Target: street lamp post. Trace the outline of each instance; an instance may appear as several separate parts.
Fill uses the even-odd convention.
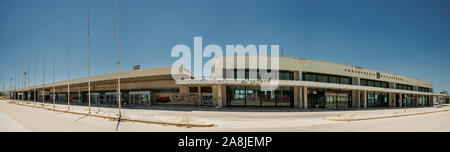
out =
[[[120,84],[120,73],[119,66],[120,68],[119,64],[120,66],[119,57],[119,28],[118,11],[118,0],[116,0],[116,23],[117,27],[116,31],[117,37],[116,35],[117,41],[117,72],[118,80],[117,97],[118,101],[119,115],[119,120],[120,122],[121,114],[121,101]]]

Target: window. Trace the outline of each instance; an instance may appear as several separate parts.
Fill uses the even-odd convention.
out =
[[[293,77],[293,73],[291,72],[284,71],[280,71],[279,74],[279,79],[282,80],[294,80]]]
[[[212,93],[212,87],[201,87],[201,92],[204,93]]]
[[[382,86],[380,87],[385,88],[389,88],[388,83],[382,83]]]
[[[189,92],[192,93],[197,93],[198,91],[198,87],[189,87]]]
[[[318,78],[318,82],[328,82],[328,76],[323,75],[319,75]]]
[[[305,80],[308,81],[316,81],[316,75],[312,74],[305,74]]]
[[[347,77],[332,75],[321,74],[315,73],[303,73],[303,80],[306,81],[322,82],[329,83],[346,84],[347,84],[351,85],[352,83],[351,78]]]
[[[367,81],[365,80],[360,80],[360,85],[363,86],[367,86]]]
[[[367,86],[372,86],[373,87],[374,86],[374,82],[372,81],[368,81]]]
[[[330,76],[329,78],[329,82],[332,83],[339,83],[339,78],[335,76]]]
[[[351,84],[350,78],[346,78],[342,77],[340,79],[340,83],[343,84]]]
[[[381,87],[381,83],[379,82],[375,82],[375,87]]]

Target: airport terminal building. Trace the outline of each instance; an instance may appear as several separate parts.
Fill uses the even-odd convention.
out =
[[[252,79],[248,77],[250,71],[259,71],[261,68],[251,69],[248,63],[248,56],[245,56],[245,66],[240,68],[228,69],[221,67],[224,79],[216,79],[217,75],[212,74],[210,79],[195,79],[189,72],[181,67],[174,67],[181,69],[182,77],[192,79],[175,80],[171,74],[172,67],[161,67],[135,70],[120,72],[122,106],[161,106],[168,105],[198,106],[223,108],[232,107],[281,107],[306,109],[310,108],[333,109],[360,108],[385,107],[411,107],[432,106],[442,94],[433,93],[433,83],[426,81],[407,77],[385,72],[347,65],[293,57],[277,57],[279,61],[279,81],[277,90],[267,91],[261,90],[261,84],[268,81],[260,78]],[[70,83],[70,96],[71,104],[88,104],[88,83],[91,82],[91,105],[117,105],[117,73],[106,74],[55,83],[55,98],[57,103],[63,104],[67,102],[68,83]],[[35,99],[41,102],[43,98],[47,103],[51,103],[53,98],[53,83],[11,91],[10,98],[33,101]],[[236,78],[227,78],[227,74],[238,70],[245,71],[245,78],[241,79]],[[214,58],[214,63],[221,63],[227,65],[223,57]],[[271,57],[267,57],[269,61]]]

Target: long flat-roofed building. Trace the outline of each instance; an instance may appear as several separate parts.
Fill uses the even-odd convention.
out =
[[[221,69],[222,78],[213,72],[209,79],[195,79],[188,70],[184,70],[183,66],[151,68],[121,72],[121,96],[123,106],[183,105],[212,106],[223,108],[228,107],[286,107],[307,109],[312,108],[338,109],[353,108],[384,107],[408,107],[431,106],[440,94],[433,93],[433,84],[427,81],[411,78],[390,73],[353,66],[307,59],[287,57],[277,57],[279,62],[277,90],[261,90],[261,85],[271,81],[262,78],[258,75],[256,79],[248,78],[252,71],[268,70],[271,66],[270,62],[272,57],[266,57],[269,63],[265,69],[259,67],[249,66],[249,56],[242,56],[246,59],[244,66],[235,66],[226,68],[227,63],[224,57],[214,58],[213,63]],[[93,105],[117,105],[117,77],[116,73],[112,73],[70,80],[71,103],[87,104],[88,81],[91,81],[91,100]],[[41,85],[36,87],[36,97],[39,102],[44,97],[47,102],[52,102],[53,88],[52,83],[44,85],[44,92]],[[56,101],[62,104],[67,103],[67,81],[63,81],[55,83]],[[33,101],[35,96],[33,87],[10,92],[13,99],[29,100]],[[171,68],[182,69],[181,76],[188,79],[175,79],[171,72]],[[229,77],[231,72],[244,71],[244,78]],[[233,56],[235,60],[233,65],[237,65],[237,57]]]
[[[222,79],[216,79],[218,76],[213,73],[211,79],[203,80],[178,80],[177,84],[192,86],[212,86],[213,90],[213,97],[219,107],[232,107],[236,106],[241,107],[285,107],[310,108],[326,108],[330,109],[353,108],[382,107],[403,107],[432,106],[433,101],[439,94],[433,93],[433,86],[431,82],[407,77],[385,72],[368,69],[359,67],[307,59],[287,57],[277,57],[279,66],[278,72],[279,76],[278,89],[271,91],[262,91],[260,86],[266,82],[258,75],[257,79],[249,79],[250,71],[258,71],[263,70],[259,67],[255,69],[255,65],[249,63],[249,56],[245,56],[239,64],[245,64],[238,68],[238,56],[232,56],[234,63],[227,63],[228,60],[223,57],[215,58],[214,63],[218,66],[222,66]],[[237,71],[244,71],[245,78],[237,78]],[[271,57],[266,57],[268,62],[267,66],[264,70],[270,71],[270,66]],[[258,59],[258,63],[252,63],[259,65],[259,56],[253,56]],[[234,65],[234,67],[226,69],[230,65]],[[234,77],[229,77],[232,72]],[[228,58],[231,56],[224,56]]]

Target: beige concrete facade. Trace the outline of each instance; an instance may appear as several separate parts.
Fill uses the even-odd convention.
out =
[[[425,97],[433,101],[433,97],[442,95],[429,92],[422,92],[418,91],[418,87],[433,89],[433,84],[427,81],[411,78],[390,73],[353,66],[327,62],[299,58],[283,57],[277,57],[279,61],[279,70],[292,72],[293,80],[279,80],[279,86],[292,88],[292,107],[306,109],[311,106],[311,102],[308,96],[312,90],[319,88],[326,89],[342,90],[351,92],[351,104],[347,107],[354,108],[368,108],[368,92],[377,92],[388,93],[388,107],[404,107],[403,102],[402,95],[413,95],[415,99],[414,104],[417,107],[419,97]],[[177,89],[177,92],[158,93],[159,98],[166,98],[172,102],[177,102],[181,104],[186,104],[198,106],[215,106],[219,108],[230,106],[228,100],[232,100],[226,88],[230,86],[258,86],[265,80],[231,80],[222,78],[214,72],[209,79],[202,79],[198,80],[193,77],[189,71],[185,70],[181,66],[173,68],[183,69],[182,73],[184,77],[192,78],[192,80],[187,79],[183,80],[174,80],[171,74],[172,67],[166,67],[152,68],[121,72],[121,90],[130,91],[136,91],[154,89]],[[75,94],[88,91],[88,86],[87,82],[91,80],[91,92],[117,92],[117,77],[116,73],[107,74],[70,80],[70,93]],[[351,79],[352,84],[339,84],[316,82],[304,81],[303,73],[314,73],[348,77]],[[15,91],[17,96],[26,93],[31,93],[35,87],[38,95],[38,96],[51,94],[52,88],[52,83],[47,83],[44,88],[45,92],[42,91],[42,85],[19,90]],[[365,86],[360,85],[362,79],[384,82],[388,83],[388,88],[381,88]],[[58,94],[63,94],[67,92],[67,81],[55,82],[55,92]],[[229,65],[223,58],[214,58],[214,65]],[[395,88],[399,84],[413,86],[413,90],[400,90]],[[244,66],[239,67],[246,69],[255,68],[255,66],[249,66],[249,56],[243,56],[245,59]],[[221,69],[223,78],[226,72],[225,66],[217,67]],[[269,69],[272,57],[267,57],[268,65]],[[211,88],[211,92],[203,92],[202,88],[206,89]],[[208,99],[212,99],[212,103],[206,103]],[[234,65],[238,63],[235,56]],[[237,69],[236,65],[233,69]]]

